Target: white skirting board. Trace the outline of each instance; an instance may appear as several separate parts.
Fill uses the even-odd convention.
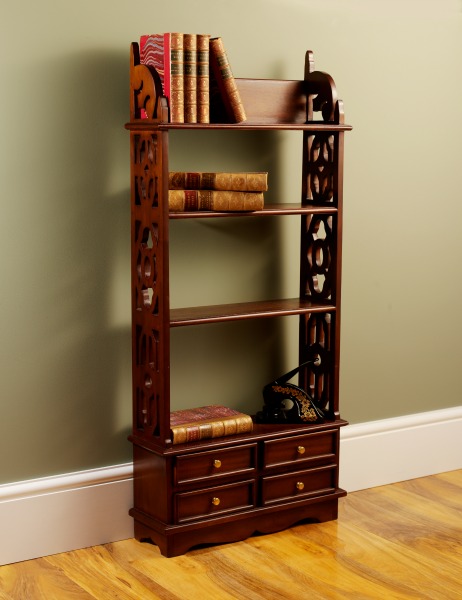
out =
[[[133,537],[133,523],[127,512],[132,505],[132,464],[121,465],[9,484],[0,485],[0,565],[125,539]],[[349,492],[462,468],[462,406],[448,409],[347,426],[341,430],[341,451],[340,486]]]

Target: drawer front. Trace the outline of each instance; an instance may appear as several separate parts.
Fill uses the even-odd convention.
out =
[[[196,482],[203,482],[207,480],[234,474],[252,475],[256,469],[256,444],[249,444],[225,449],[220,449],[179,456],[175,460],[174,479],[175,484],[180,484]]]
[[[330,465],[328,466],[306,470],[288,474],[265,477],[262,481],[262,501],[263,505],[312,496],[323,495],[335,492],[337,475],[337,465]]]
[[[297,436],[292,436],[284,439],[268,441],[264,443],[264,467],[269,468],[281,466],[289,467],[304,463],[319,464],[337,462],[338,436],[338,430],[332,430]]]
[[[197,519],[229,513],[251,508],[255,507],[255,486],[254,481],[247,481],[239,483],[213,487],[208,489],[176,494],[175,498],[176,506],[176,523],[182,523]]]

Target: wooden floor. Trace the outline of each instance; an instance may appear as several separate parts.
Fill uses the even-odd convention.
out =
[[[167,600],[286,599],[370,599],[391,600],[395,599],[442,600],[462,599],[462,470],[353,493],[340,501],[339,521],[322,524],[301,525],[277,534],[255,537],[240,543],[196,549],[183,556],[168,559],[161,556],[156,546],[130,540],[0,567],[0,600],[132,599],[137,600],[163,599]]]

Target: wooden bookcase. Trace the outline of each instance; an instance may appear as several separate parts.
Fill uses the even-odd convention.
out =
[[[139,62],[138,44],[131,45],[130,88],[130,112],[131,176],[133,413],[134,505],[130,512],[134,519],[136,539],[155,542],[164,556],[176,556],[199,544],[233,542],[256,533],[271,533],[304,521],[325,521],[337,518],[338,499],[347,493],[339,488],[339,429],[347,423],[339,417],[339,354],[343,162],[344,132],[352,128],[344,123],[343,109],[331,76],[315,70],[311,51],[306,54],[304,79],[299,81],[236,79],[248,118],[243,124],[169,124],[167,104],[155,73]],[[256,215],[275,218],[281,215],[300,215],[300,297],[227,305],[169,309],[169,219],[226,218],[230,213],[198,212],[168,214],[169,131],[178,130],[290,130],[303,132],[301,202],[267,205],[262,211],[242,214],[239,218],[248,219]],[[170,328],[245,319],[270,318],[299,314],[299,363],[315,355],[318,361],[300,371],[299,383],[329,415],[323,424],[271,425],[256,424],[252,433],[173,446],[170,431]],[[149,118],[140,119],[142,108]]]

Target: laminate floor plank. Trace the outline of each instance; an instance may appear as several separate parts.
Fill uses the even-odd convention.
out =
[[[0,600],[135,600],[320,600],[462,600],[462,470],[355,492],[340,500],[339,520],[318,524],[304,524],[268,536],[256,536],[237,543],[196,548],[182,556],[166,559],[155,545],[138,543],[133,539],[0,567]]]
[[[94,596],[89,594],[72,580],[60,567],[52,567],[46,558],[40,558],[35,560],[27,561],[0,567],[0,600],[64,600],[93,600]]]

